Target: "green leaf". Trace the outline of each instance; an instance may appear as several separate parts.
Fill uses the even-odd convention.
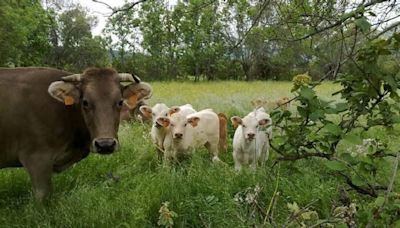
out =
[[[360,18],[355,20],[354,24],[364,32],[368,32],[370,29],[371,25],[368,21],[366,17],[362,17]]]
[[[305,98],[303,99],[309,100],[313,99],[314,95],[314,91],[308,87],[302,87],[302,88],[299,93],[300,97]]]
[[[287,139],[285,137],[281,136],[276,136],[278,137],[274,137],[272,141],[274,143],[278,145],[279,146],[280,146],[286,143]]]
[[[343,140],[347,143],[353,144],[354,145],[358,145],[362,144],[362,138],[360,136],[353,133],[351,133],[344,136]]]
[[[293,204],[289,203],[287,203],[287,206],[292,213],[296,213],[299,212],[300,209],[296,202],[291,203]]]
[[[341,156],[343,160],[344,160],[351,165],[354,165],[358,163],[358,160],[351,156],[350,153],[343,153]]]
[[[378,196],[380,197],[377,197],[374,203],[375,206],[378,207],[382,206],[384,204],[385,200],[386,199],[382,196]]]
[[[352,179],[352,183],[356,185],[357,186],[363,186],[365,183],[362,178],[358,175],[355,175]]]
[[[323,130],[332,134],[336,136],[340,135],[342,132],[341,128],[337,125],[329,123],[330,124],[326,124],[323,128]]]
[[[343,162],[338,161],[334,160],[327,160],[329,161],[325,161],[325,164],[328,169],[335,171],[342,171],[346,170],[347,167],[346,166]]]
[[[347,110],[348,108],[348,104],[346,103],[338,103],[334,106],[336,106],[336,111],[338,112],[342,112]]]

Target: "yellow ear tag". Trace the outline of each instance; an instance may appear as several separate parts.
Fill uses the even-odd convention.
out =
[[[64,96],[64,102],[66,106],[69,106],[74,104],[74,98],[71,96]]]
[[[138,98],[137,97],[136,95],[132,95],[134,96],[130,96],[127,101],[128,105],[131,109],[135,107],[137,103]]]

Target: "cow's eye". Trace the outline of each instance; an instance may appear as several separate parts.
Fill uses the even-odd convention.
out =
[[[242,125],[243,128],[246,128],[246,125]]]
[[[168,113],[165,113],[165,117],[169,116],[168,115]]]
[[[122,107],[123,105],[123,100],[120,100],[117,105],[119,106],[117,107]]]
[[[185,123],[184,126],[185,128],[187,125],[187,123]]]
[[[88,108],[89,106],[89,104],[87,100],[83,100],[82,104],[84,108]]]

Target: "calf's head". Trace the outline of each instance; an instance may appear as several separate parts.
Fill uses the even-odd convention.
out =
[[[157,123],[157,118],[162,117],[167,117],[168,115],[168,111],[169,109],[167,105],[163,103],[158,103],[152,107],[145,105],[141,106],[140,109],[140,110],[144,117],[149,118],[147,119],[152,119],[153,122],[157,128],[161,128],[162,127],[161,125]]]
[[[54,82],[49,86],[48,91],[52,97],[68,106],[75,106],[79,108],[92,140],[92,150],[99,153],[105,154],[114,152],[118,147],[118,142],[117,135],[121,108],[125,105],[132,109],[142,100],[150,97],[152,92],[151,85],[141,82],[139,78],[130,74],[123,73],[119,74],[114,69],[104,68],[90,68],[82,74],[76,74],[64,77],[59,81]],[[125,86],[121,85],[120,82],[132,82]]]
[[[231,120],[232,124],[237,126],[241,125],[241,130],[243,135],[246,140],[251,141],[255,138],[259,127],[268,125],[271,123],[271,119],[266,117],[258,120],[257,119],[255,115],[251,115],[243,118],[241,118],[237,116],[232,117]]]
[[[168,110],[168,117],[160,116],[162,117],[157,118],[156,122],[161,126],[165,128],[169,127],[170,132],[171,131],[173,139],[177,141],[181,140],[185,137],[186,131],[189,126],[192,127],[196,127],[198,123],[199,119],[199,117],[186,118],[186,116],[180,113],[180,108],[176,106],[173,107]]]

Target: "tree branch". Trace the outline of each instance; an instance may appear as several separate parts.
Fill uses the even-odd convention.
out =
[[[148,0],[139,0],[135,2],[133,2],[129,4],[124,7],[119,8],[113,7],[110,5],[102,1],[96,0],[92,0],[93,2],[105,5],[108,8],[113,12],[110,15],[110,17],[117,13],[125,11],[129,11],[130,10],[137,5],[146,1]]]
[[[357,9],[352,12],[347,14],[347,16],[341,18],[341,19],[330,25],[322,28],[320,29],[316,29],[315,31],[304,36],[293,40],[291,41],[299,41],[304,40],[318,34],[333,28],[341,25],[349,19],[355,17],[357,14]],[[366,8],[380,3],[390,1],[388,0],[372,0],[372,1],[364,5],[360,4],[357,8],[362,7]]]

